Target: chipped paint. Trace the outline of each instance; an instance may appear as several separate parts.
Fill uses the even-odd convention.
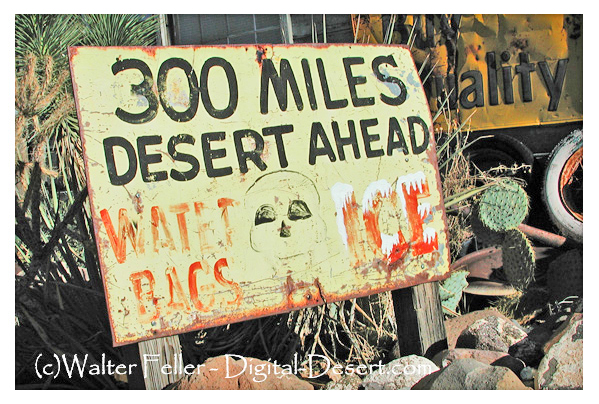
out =
[[[448,274],[449,264],[445,219],[430,112],[407,47],[321,44],[289,46],[267,45],[146,48],[70,48],[70,60],[85,156],[93,220],[114,342],[115,346],[249,319],[442,279]]]
[[[263,60],[267,58],[267,48],[263,46],[259,45],[257,45],[256,48],[256,61],[261,65]]]
[[[353,195],[353,188],[350,184],[336,183],[331,187],[331,195],[336,208],[336,217],[337,229],[345,246],[347,246],[348,240],[348,236],[346,228],[344,224],[346,214],[345,211],[346,207],[351,203]]]

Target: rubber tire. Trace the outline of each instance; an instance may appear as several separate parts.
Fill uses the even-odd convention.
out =
[[[511,136],[503,134],[494,134],[488,137],[480,138],[463,151],[477,167],[484,171],[489,168],[495,167],[501,164],[505,165],[509,167],[513,164],[525,164],[531,167],[529,172],[524,173],[520,172],[515,176],[526,181],[527,185],[531,183],[534,160],[534,155],[532,151],[520,141]]]
[[[572,215],[564,205],[560,195],[559,186],[560,177],[565,164],[572,155],[583,146],[583,134],[582,130],[576,130],[560,141],[553,150],[549,157],[544,177],[542,196],[550,218],[557,228],[564,236],[580,243],[583,241],[583,222]]]

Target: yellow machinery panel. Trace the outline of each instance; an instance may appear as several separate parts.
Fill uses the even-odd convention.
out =
[[[418,66],[423,66],[422,74],[433,114],[447,99],[455,118],[464,123],[470,116],[469,129],[474,131],[576,122],[583,120],[582,101],[583,97],[582,80],[583,53],[582,44],[582,15],[463,15],[459,17],[444,14],[440,15],[392,15],[385,33],[380,15],[352,15],[356,42],[381,43],[408,43]],[[445,116],[440,116],[435,123],[446,126]]]

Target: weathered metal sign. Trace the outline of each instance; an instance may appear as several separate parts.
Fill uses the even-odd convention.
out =
[[[408,49],[398,46],[341,45],[277,46],[250,45],[223,47],[109,48],[71,47],[70,59],[84,149],[93,219],[115,345],[224,324],[442,279],[449,273],[449,258],[445,219],[429,111],[423,88]]]
[[[470,15],[462,17],[456,48],[465,50],[458,53],[458,65],[460,118],[463,122],[476,107],[477,111],[471,118],[471,129],[476,130],[493,129],[520,126],[562,123],[582,120],[583,113],[582,92],[582,16],[560,15]]]
[[[452,61],[452,53],[449,48],[450,41],[443,37],[452,31],[450,19],[446,14],[433,15],[408,15],[394,23],[393,40],[397,42],[411,38],[413,42],[412,51],[416,62],[433,68],[431,73],[423,72],[428,76],[429,102],[433,111],[441,106],[449,93],[449,107],[456,110],[462,123],[470,118],[469,125],[473,131],[581,121],[583,116],[582,87],[583,46],[582,35],[582,15],[532,14],[460,15],[458,32],[452,34],[455,38],[456,67]],[[354,14],[352,20],[357,40],[372,43],[382,43],[384,35],[381,15],[373,14],[367,16]],[[448,119],[441,114],[437,122],[443,126]]]

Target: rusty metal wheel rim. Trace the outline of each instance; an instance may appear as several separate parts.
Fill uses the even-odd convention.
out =
[[[582,179],[583,157],[583,147],[580,147],[577,151],[570,156],[566,162],[560,174],[559,183],[559,195],[563,205],[570,214],[582,223],[583,219],[582,205],[578,203],[575,193],[582,192]]]

